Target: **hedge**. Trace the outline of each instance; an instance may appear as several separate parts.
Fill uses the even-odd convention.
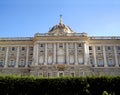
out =
[[[27,77],[23,77],[5,76],[0,76],[0,95],[102,95],[103,92],[106,91],[112,95],[113,95],[114,92],[115,95],[119,95],[120,82],[120,78],[119,76],[113,77],[101,76],[103,77],[86,77],[64,78],[66,77],[60,78],[41,78]]]

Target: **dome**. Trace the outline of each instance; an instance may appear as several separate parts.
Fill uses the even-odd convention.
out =
[[[51,34],[63,34],[74,33],[69,26],[64,25],[62,22],[62,18],[60,16],[60,21],[58,25],[53,26],[49,31],[48,33]]]

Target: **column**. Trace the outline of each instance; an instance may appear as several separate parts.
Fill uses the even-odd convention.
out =
[[[97,67],[96,55],[96,51],[95,46],[93,46],[93,50],[94,56],[94,66]]]
[[[114,46],[114,50],[115,60],[115,66],[118,67],[119,67],[117,54],[116,46]]]
[[[89,57],[89,54],[88,49],[89,49],[86,43],[84,43],[84,65],[87,65],[89,60],[88,61]]]
[[[17,48],[17,54],[16,61],[15,68],[18,68],[19,62],[19,45]]]
[[[27,46],[26,55],[26,62],[25,67],[28,67],[28,60],[29,50],[29,46]]]
[[[103,50],[104,62],[104,67],[107,67],[107,63],[106,58],[105,46],[103,46]]]
[[[47,42],[45,45],[45,61],[44,65],[47,65],[47,53],[48,55],[47,50]]]
[[[78,61],[77,52],[77,43],[75,43],[75,65],[78,65]]]
[[[53,58],[53,64],[57,63],[56,62],[56,43],[54,43],[54,50],[53,55],[54,53]]]
[[[66,64],[69,64],[69,52],[68,47],[68,43],[66,43]]]
[[[8,57],[9,47],[7,47],[6,50],[5,62],[5,64],[4,68],[7,68],[8,64]]]

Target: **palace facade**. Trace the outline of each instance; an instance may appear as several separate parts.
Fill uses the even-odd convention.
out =
[[[62,23],[62,18],[60,18],[59,24],[54,26],[53,27],[53,28],[48,31],[49,32],[44,34],[42,33],[37,33],[32,37],[26,37],[6,38],[0,38],[0,74],[7,75],[18,75],[22,76],[26,75],[31,76],[51,77],[72,76],[72,77],[77,76],[104,75],[119,76],[120,74],[120,37],[114,36],[110,37],[106,36],[98,36],[92,37],[87,35],[87,33],[75,33],[75,32],[71,30],[71,28],[67,26]]]

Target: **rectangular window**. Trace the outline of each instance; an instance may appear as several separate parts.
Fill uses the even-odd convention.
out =
[[[51,72],[50,74],[49,72],[47,75],[48,78],[52,76]]]
[[[89,46],[89,50],[92,50],[92,46]]]
[[[45,46],[42,44],[40,44],[41,49],[43,47]]]
[[[93,59],[90,58],[90,64],[93,65]]]
[[[117,50],[120,50],[120,46],[117,46]]]
[[[30,47],[30,51],[33,51],[33,47]]]
[[[7,49],[4,47],[2,47],[1,50],[4,51]]]
[[[111,47],[109,46],[106,48],[109,50],[111,50]]]
[[[15,51],[15,47],[11,47],[11,51]]]
[[[63,48],[63,44],[61,42],[59,45],[59,48]]]
[[[22,47],[21,50],[24,51],[25,49],[25,47]]]
[[[98,45],[97,50],[101,50],[100,45],[99,47]]]
[[[80,43],[79,42],[78,47],[82,47],[82,44]]]

